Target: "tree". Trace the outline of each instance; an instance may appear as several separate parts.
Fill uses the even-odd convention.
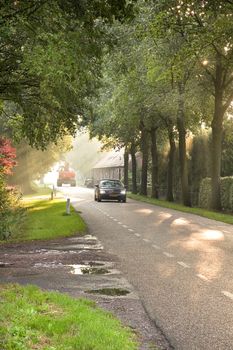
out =
[[[80,123],[80,116],[84,116],[90,113],[90,98],[96,95],[100,73],[100,65],[103,43],[109,40],[106,35],[105,26],[113,21],[114,17],[121,20],[132,15],[132,2],[120,1],[116,3],[112,0],[102,1],[95,0],[90,2],[69,0],[61,1],[36,0],[31,1],[18,1],[12,2],[4,1],[1,7],[0,21],[1,25],[0,34],[1,38],[0,55],[0,100],[5,101],[13,101],[17,106],[17,112],[20,116],[19,126],[31,145],[42,148],[68,133],[74,134]]]
[[[211,173],[212,201],[212,209],[221,209],[220,194],[220,181],[222,144],[223,124],[224,117],[231,104],[233,97],[233,87],[232,68],[233,70],[232,15],[233,5],[232,1],[214,0],[201,2],[196,0],[191,3],[177,0],[161,4],[164,11],[162,16],[169,28],[183,36],[185,50],[182,56],[184,61],[194,56],[197,62],[203,70],[202,76],[198,76],[199,81],[206,83],[205,87],[213,98],[213,115],[211,124],[212,132]]]
[[[11,140],[1,137],[0,138],[0,239],[5,239],[9,237],[13,233],[14,229],[18,226],[22,217],[22,211],[19,205],[19,195],[15,189],[11,189],[6,186],[6,176],[10,175],[14,166],[16,165],[15,159],[16,155],[15,149],[11,145]]]
[[[233,172],[233,126],[232,117],[230,114],[229,117],[225,120],[224,125],[223,132],[224,138],[223,136],[222,153],[222,163],[221,176],[232,176]]]
[[[213,199],[216,196],[216,167],[219,168],[219,135],[221,140],[221,121],[232,99],[232,32],[231,17],[232,1],[211,1],[207,0],[203,2],[197,1],[189,2],[178,0],[167,1],[139,1],[137,7],[137,15],[132,23],[125,25],[113,26],[112,33],[116,38],[117,50],[107,54],[107,58],[112,68],[104,71],[104,80],[113,79],[101,97],[100,104],[105,105],[105,111],[99,115],[97,125],[95,120],[92,126],[95,130],[114,140],[120,145],[126,145],[132,142],[131,134],[139,140],[143,151],[144,157],[140,192],[146,194],[148,164],[152,163],[152,195],[157,197],[157,176],[158,160],[156,148],[163,148],[166,143],[164,139],[164,129],[166,129],[170,150],[168,159],[167,184],[167,198],[173,201],[173,176],[175,148],[175,141],[178,136],[180,180],[182,192],[182,200],[185,205],[191,205],[190,190],[190,180],[194,182],[192,174],[189,174],[189,168],[187,141],[192,136],[199,133],[201,124],[208,126],[212,123],[212,172]],[[221,97],[222,108],[217,108],[218,100],[217,96]],[[149,147],[151,147],[151,156],[147,156]],[[211,119],[211,112],[215,117]],[[145,134],[151,136],[146,139]]]
[[[12,173],[12,169],[16,164],[15,157],[16,159],[16,150],[11,145],[11,141],[8,139],[0,137],[0,174],[2,174],[7,175]]]

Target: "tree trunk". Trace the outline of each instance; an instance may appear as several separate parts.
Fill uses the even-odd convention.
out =
[[[125,148],[124,157],[124,185],[127,190],[128,188],[128,168],[129,158],[129,154],[127,148]]]
[[[221,208],[220,185],[221,165],[222,141],[223,125],[222,127],[224,113],[223,104],[222,76],[223,74],[222,63],[220,54],[217,54],[216,61],[216,69],[215,92],[215,104],[214,115],[211,126],[212,128],[212,139],[211,166],[211,208],[216,210],[220,210]]]
[[[173,129],[173,125],[169,125],[168,128],[168,134],[170,147],[168,159],[167,179],[167,194],[166,199],[171,202],[175,201],[174,200],[173,193],[173,185],[174,165],[174,159],[176,147],[175,142]]]
[[[136,148],[134,143],[131,144],[131,148],[130,152],[131,154],[132,170],[132,193],[137,194],[137,170],[136,153]]]
[[[156,131],[157,133],[157,128],[152,128],[150,132],[151,138],[151,150],[152,168],[152,190],[151,197],[154,198],[158,198],[158,157],[157,142],[157,138]]]
[[[143,126],[141,129],[141,143],[142,161],[141,179],[140,194],[143,195],[147,196],[147,182],[148,164],[148,133],[145,127]]]
[[[181,185],[182,199],[182,203],[187,206],[191,206],[191,202],[190,197],[188,179],[187,159],[186,152],[186,133],[185,124],[184,103],[184,84],[180,82],[179,87],[179,95],[178,108],[177,125],[179,136],[179,157],[180,165]]]

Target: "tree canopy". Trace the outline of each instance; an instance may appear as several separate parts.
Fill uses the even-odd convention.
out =
[[[120,20],[131,15],[131,2],[122,1],[116,2],[111,0],[105,1],[49,1],[45,0],[37,1],[24,1],[5,1],[1,4],[0,15],[0,34],[1,38],[0,53],[0,100],[5,101],[12,101],[17,108],[11,119],[17,119],[24,136],[28,138],[31,145],[43,148],[51,141],[55,141],[61,136],[68,133],[74,134],[81,118],[90,112],[90,98],[96,95],[98,86],[98,80],[101,74],[100,69],[101,57],[104,44],[108,39],[105,33],[105,25],[116,19]]]
[[[109,147],[125,147],[126,153],[130,151],[134,160],[137,149],[142,153],[141,193],[147,194],[148,168],[151,174],[152,195],[158,197],[159,165],[167,166],[162,172],[167,179],[167,198],[174,199],[173,192],[187,205],[191,205],[192,193],[194,175],[192,158],[197,157],[197,150],[202,141],[208,151],[208,171],[200,170],[201,174],[208,173],[211,177],[212,198],[211,205],[215,210],[221,208],[220,191],[220,175],[229,174],[231,154],[226,155],[231,141],[225,125],[232,125],[233,75],[233,31],[232,22],[233,0],[205,0],[201,1],[171,0],[123,0],[119,1],[109,0],[52,0],[24,1],[3,1],[0,11],[0,106],[2,114],[19,139],[27,138],[32,146],[44,149],[51,142],[57,142],[59,138],[69,133],[74,135],[78,128],[87,127],[91,135],[99,137]],[[193,141],[193,149],[190,144],[195,137],[200,137],[200,142]],[[205,128],[211,136],[203,136]],[[167,153],[166,160],[159,157]]]

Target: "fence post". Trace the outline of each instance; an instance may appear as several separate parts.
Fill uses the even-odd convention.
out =
[[[66,214],[69,215],[70,215],[70,198],[67,198],[66,205]]]

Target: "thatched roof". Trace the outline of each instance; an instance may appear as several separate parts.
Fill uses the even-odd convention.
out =
[[[119,167],[123,167],[124,165],[124,159],[123,150],[119,150],[121,151],[112,151],[107,153],[101,160],[97,162],[93,168],[94,169],[108,168]]]

